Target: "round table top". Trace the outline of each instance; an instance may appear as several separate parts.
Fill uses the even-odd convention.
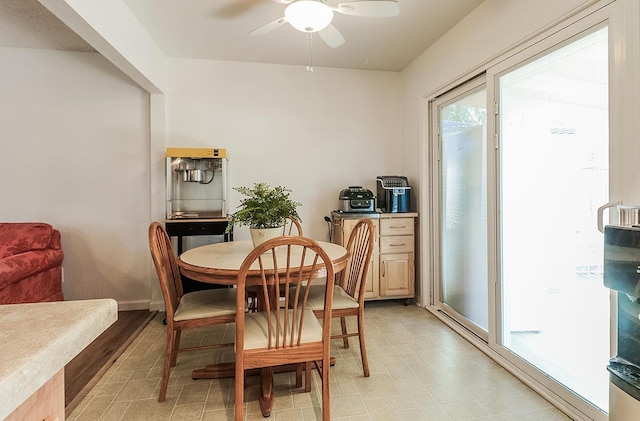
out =
[[[206,282],[226,281],[227,283],[236,277],[239,269],[247,255],[254,249],[252,241],[236,241],[217,243],[194,248],[182,253],[178,258],[177,262],[186,275],[195,279]],[[336,271],[345,267],[348,256],[347,249],[339,245],[322,241],[316,241],[333,261]],[[311,264],[315,254],[311,253],[305,256],[305,262]],[[265,259],[265,264],[269,264],[271,259]],[[287,252],[282,247],[282,253]]]

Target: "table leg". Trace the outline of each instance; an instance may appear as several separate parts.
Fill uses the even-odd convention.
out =
[[[273,384],[275,372],[282,372],[295,371],[297,366],[296,364],[247,370],[247,375],[261,375],[261,392],[259,398],[259,404],[263,417],[269,417],[271,413],[273,402]],[[230,378],[235,377],[235,363],[232,362],[228,363],[221,363],[208,365],[204,368],[192,371],[192,379]],[[335,361],[334,357],[331,358]]]
[[[222,378],[235,377],[235,365],[234,361],[229,363],[223,363],[207,365],[206,367],[201,369],[197,369],[192,372],[192,380],[203,379],[213,379]]]

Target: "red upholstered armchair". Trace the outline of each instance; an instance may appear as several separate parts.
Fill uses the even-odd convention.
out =
[[[24,222],[22,223],[0,223],[0,304],[44,302],[49,301],[60,301],[64,299],[61,286],[63,253],[61,246],[60,232],[47,223]]]

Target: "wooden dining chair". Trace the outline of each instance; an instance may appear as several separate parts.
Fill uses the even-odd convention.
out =
[[[294,235],[303,236],[303,231],[302,226],[299,220],[291,216],[287,218],[283,233],[290,236]]]
[[[206,327],[235,322],[236,310],[236,290],[228,288],[198,291],[183,294],[180,274],[170,240],[163,226],[157,222],[152,222],[149,228],[149,242],[151,253],[157,273],[164,300],[166,313],[167,339],[163,372],[158,401],[162,403],[165,399],[171,367],[175,366],[178,352],[218,348],[234,344],[228,343],[194,347],[180,348],[180,339],[182,330],[202,327]]]
[[[239,270],[237,283],[238,287],[236,331],[235,388],[235,420],[243,420],[244,386],[244,370],[310,362],[313,361],[321,376],[322,382],[322,406],[323,420],[330,420],[329,381],[329,354],[331,307],[334,278],[332,261],[323,249],[314,240],[299,236],[284,236],[269,240],[255,248],[245,259]],[[321,323],[308,305],[309,288],[317,283],[323,283],[326,290],[324,301],[324,317]],[[258,283],[262,311],[244,312],[246,284]],[[289,302],[289,294],[294,293],[291,307],[280,307],[280,288],[284,289],[285,299]],[[319,272],[326,273],[326,277],[318,277]],[[310,381],[310,369],[307,376]]]
[[[351,233],[346,247],[350,255],[349,260],[340,280],[333,291],[332,306],[332,317],[340,317],[341,333],[331,336],[332,339],[342,339],[344,348],[349,348],[349,342],[348,338],[358,336],[364,376],[368,378],[370,374],[366,352],[364,330],[364,301],[366,282],[374,246],[375,229],[372,220],[363,217],[355,226]],[[319,318],[324,318],[324,299],[325,291],[323,285],[313,285],[310,292],[308,304]],[[346,318],[351,316],[357,317],[357,331],[348,333]],[[310,384],[305,385],[308,391]]]
[[[283,226],[283,235],[294,236],[303,236],[303,231],[302,226],[298,219],[292,216],[287,218],[284,228]],[[257,297],[257,292],[258,290],[257,286],[252,285],[247,287],[248,307],[249,311],[256,311],[258,302]]]

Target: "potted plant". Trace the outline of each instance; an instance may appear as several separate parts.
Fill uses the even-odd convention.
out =
[[[301,221],[296,208],[302,204],[289,198],[291,191],[281,186],[272,187],[265,183],[255,183],[253,187],[234,187],[233,189],[248,197],[241,200],[238,211],[231,215],[226,231],[230,232],[234,225],[245,225],[249,226],[252,238],[255,246],[266,240],[283,234],[283,228],[288,217]]]

